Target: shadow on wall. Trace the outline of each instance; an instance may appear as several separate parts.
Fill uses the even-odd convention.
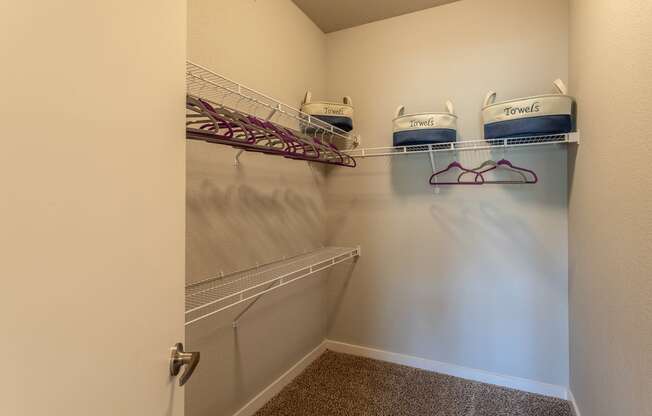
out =
[[[430,206],[430,216],[433,220],[434,232],[444,235],[449,242],[456,247],[460,248],[470,256],[479,255],[496,259],[494,263],[508,262],[514,266],[521,266],[525,269],[544,270],[546,265],[559,263],[557,251],[551,251],[543,240],[539,238],[540,230],[533,229],[532,224],[521,217],[504,212],[500,205],[489,201],[484,201],[480,204],[470,204],[466,201],[458,198],[446,202],[434,201]],[[483,253],[473,253],[473,247],[477,248],[479,240],[486,242]],[[491,253],[496,247],[500,247],[500,251]],[[468,232],[473,229],[473,233]]]
[[[351,198],[344,201],[338,201],[338,209],[330,209],[330,216],[328,219],[328,223],[334,226],[326,227],[325,234],[325,245],[332,245],[334,241],[339,241],[338,239],[347,226],[347,222],[350,221],[350,212],[358,206],[359,198],[355,196],[351,196]]]
[[[567,197],[570,202],[573,189],[575,168],[579,149],[579,146],[575,145],[569,146],[568,155],[568,182]]]
[[[328,275],[328,279],[331,281],[328,287],[329,288],[327,304],[328,311],[326,315],[326,334],[329,334],[336,320],[338,311],[343,301],[343,299],[359,258],[357,256],[353,261],[347,262],[340,266],[333,267]]]
[[[459,281],[448,288],[445,303],[457,313],[447,315],[454,324],[449,326],[449,342],[458,347],[451,353],[459,363],[470,357],[482,356],[491,368],[512,365],[516,370],[545,377],[539,365],[548,358],[545,345],[551,340],[540,327],[533,323],[542,322],[547,328],[548,324],[541,313],[550,306],[542,304],[542,292],[555,293],[554,299],[560,302],[549,314],[561,314],[565,290],[565,280],[559,277],[563,275],[565,262],[559,254],[559,249],[547,242],[540,228],[517,216],[506,215],[496,204],[486,203],[476,206],[466,206],[457,212],[440,204],[432,203],[430,211],[435,224],[432,232],[444,232],[449,240],[449,244],[465,254],[457,258],[461,261],[467,260],[467,264],[453,273]],[[479,338],[484,341],[481,350],[476,343]],[[467,296],[469,292],[475,293],[477,297]],[[449,304],[448,297],[457,299]],[[512,351],[515,358],[510,361]]]
[[[201,362],[186,388],[186,414],[202,415],[233,414],[241,406],[257,394],[284,371],[296,362],[296,356],[302,356],[315,347],[324,338],[323,295],[322,287],[327,273],[321,272],[311,277],[266,294],[240,318],[237,329],[232,326],[233,321],[247,306],[249,302],[223,311],[186,327],[186,341],[188,350],[198,350],[202,352]],[[306,333],[296,328],[308,328]],[[300,342],[307,337],[311,342]],[[188,408],[192,402],[192,412]]]
[[[188,219],[187,252],[191,259],[187,263],[199,268],[188,270],[188,277],[199,278],[222,270],[226,272],[254,265],[258,262],[273,261],[285,255],[299,254],[308,247],[315,247],[319,245],[323,227],[321,204],[313,198],[289,188],[277,188],[265,192],[246,184],[235,184],[225,185],[210,179],[204,179],[199,188],[188,192],[187,201]]]
[[[328,240],[336,245],[362,244],[362,256],[354,269],[335,268],[329,279],[329,318],[327,328],[329,338],[487,370],[556,382],[555,376],[564,372],[564,362],[557,359],[557,351],[564,356],[566,311],[566,149],[560,146],[463,152],[458,157],[462,165],[477,166],[487,159],[506,159],[537,172],[541,180],[536,185],[494,185],[441,187],[438,195],[428,183],[432,171],[428,154],[401,155],[360,159],[360,167],[334,175],[328,193]],[[446,167],[454,158],[454,154],[437,154],[437,166]]]
[[[238,333],[232,326],[232,320],[244,307],[244,305],[218,314],[187,327],[186,332],[187,343],[189,349],[202,349],[202,361],[193,376],[195,383],[189,385],[189,393],[194,393],[195,386],[200,378],[210,378],[210,371],[218,369],[223,371],[222,377],[229,377],[229,388],[233,390],[231,393],[238,396],[244,394],[243,361]],[[214,395],[219,396],[218,386],[216,384]],[[206,348],[206,346],[210,346],[210,351]]]

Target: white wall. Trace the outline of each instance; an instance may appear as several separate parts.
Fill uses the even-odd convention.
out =
[[[329,278],[331,309],[328,338],[563,386],[568,384],[567,234],[566,150],[554,149],[509,151],[506,157],[539,173],[541,182],[534,186],[487,186],[471,189],[444,189],[436,196],[427,182],[431,169],[426,155],[362,159],[355,170],[335,169],[328,179],[328,243],[338,245],[362,244],[363,254],[352,274],[340,267]],[[487,90],[496,89],[500,99],[552,91],[551,80],[568,78],[568,1],[506,0],[491,1],[467,0],[459,2],[334,33],[327,35],[327,86],[330,99],[349,94],[354,99],[357,125],[365,147],[391,146],[391,120],[396,107],[405,103],[409,112],[442,111],[445,99],[453,99],[460,117],[459,130],[462,139],[481,138],[480,107]],[[490,156],[486,153],[460,156],[463,162],[474,166]],[[444,167],[451,159],[442,155],[437,162]],[[499,150],[492,157],[503,157]]]
[[[652,3],[648,0],[605,1],[572,0],[571,8],[571,92],[577,96],[583,141],[571,166],[572,175],[569,212],[570,254],[570,298],[571,388],[583,416],[652,415],[652,235],[652,178],[649,174],[652,120]]]
[[[322,169],[300,161],[249,153],[242,154],[240,167],[233,166],[236,150],[225,146],[188,141],[187,214],[187,280],[194,281],[214,275],[222,270],[226,273],[318,248],[324,241],[325,207],[320,187],[324,180]],[[187,329],[188,348],[202,351],[202,361],[187,388],[186,413],[191,416],[232,414],[322,341],[325,333],[323,278],[318,276],[267,295],[245,315],[236,333],[231,326],[231,320],[243,307],[237,307],[194,325]],[[325,38],[322,32],[288,0],[241,1],[189,0],[188,55],[189,59],[298,108],[306,89],[312,89],[317,97],[325,92]]]

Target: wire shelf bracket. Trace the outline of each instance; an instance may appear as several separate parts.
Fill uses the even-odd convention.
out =
[[[360,256],[361,250],[359,246],[354,248],[340,247],[326,247],[318,250],[279,261],[228,274],[224,274],[187,285],[185,296],[186,303],[185,320],[185,327],[230,308],[245,302],[252,301],[233,319],[233,327],[237,328],[239,320],[264,295],[279,288],[293,283],[345,261],[352,259],[356,260]]]

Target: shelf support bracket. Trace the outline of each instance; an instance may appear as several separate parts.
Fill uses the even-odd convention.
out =
[[[429,151],[430,152],[428,152],[433,175],[436,171],[436,164],[435,157],[433,149],[433,145],[428,145]],[[439,194],[440,190],[439,186],[435,185],[434,190],[434,194]]]
[[[258,302],[258,300],[262,298],[266,293],[262,293],[255,298],[233,319],[232,323],[232,327],[237,330],[239,323],[239,322],[243,316],[244,315]],[[279,282],[277,281],[273,281],[269,286],[265,288],[265,290],[269,290],[270,289]]]
[[[278,109],[277,108],[273,108],[269,114],[266,118],[266,121],[270,121],[271,119],[276,113]]]
[[[244,151],[245,150],[239,150],[236,154],[234,160],[234,164],[236,167],[240,165],[240,163],[239,159],[241,155]]]

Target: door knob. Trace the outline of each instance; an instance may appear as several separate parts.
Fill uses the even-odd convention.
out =
[[[170,369],[170,375],[175,376],[179,374],[181,367],[185,365],[187,366],[183,373],[179,379],[179,386],[183,386],[192,375],[200,360],[200,352],[185,352],[182,343],[178,343],[171,348]]]

